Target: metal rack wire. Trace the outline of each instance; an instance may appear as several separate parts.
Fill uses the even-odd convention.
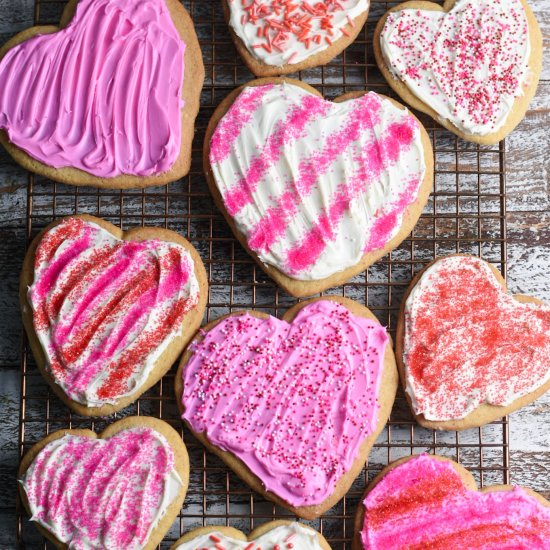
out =
[[[202,171],[202,140],[210,115],[223,97],[237,86],[252,78],[233,47],[221,10],[220,0],[183,0],[195,23],[203,52],[206,74],[193,150],[193,164],[189,176],[168,186],[134,191],[117,191],[69,187],[28,174],[27,235],[29,240],[50,221],[65,214],[88,213],[105,218],[125,229],[142,224],[167,227],[185,235],[199,251],[207,268],[210,290],[206,321],[237,309],[256,308],[278,316],[296,301],[275,286],[240,247],[210,197]],[[400,300],[413,275],[436,256],[457,252],[474,253],[492,262],[506,274],[505,143],[487,148],[463,142],[425,116],[419,115],[433,142],[435,157],[435,184],[433,193],[412,235],[397,249],[344,286],[333,289],[326,294],[343,294],[366,304],[393,333]],[[334,549],[350,549],[355,509],[366,483],[390,461],[412,453],[436,452],[459,461],[473,472],[480,485],[509,482],[508,419],[462,433],[430,431],[415,425],[403,395],[399,394],[390,420],[371,453],[368,464],[343,500],[318,520],[309,523],[323,533]],[[143,414],[160,417],[181,431],[191,456],[190,488],[182,511],[160,547],[167,548],[185,531],[206,524],[232,525],[247,532],[265,521],[289,516],[288,512],[258,497],[215,457],[208,453],[181,426],[173,394],[174,370],[137,402],[117,415]],[[29,348],[23,343],[21,364],[22,374],[19,449],[21,457],[30,446],[55,429],[85,427],[99,431],[113,419],[90,420],[74,415],[53,395],[35,367]],[[371,45],[374,24],[391,4],[380,0],[372,0],[369,21],[356,41],[327,66],[305,71],[297,75],[331,98],[349,91],[369,88],[392,96],[374,62]],[[17,537],[22,548],[44,548],[48,546],[28,520],[19,502],[17,517]],[[64,5],[64,0],[35,0],[35,20],[37,24],[57,23]]]

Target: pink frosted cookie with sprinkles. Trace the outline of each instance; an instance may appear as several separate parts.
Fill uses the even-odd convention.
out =
[[[229,25],[231,35],[239,53],[250,70],[258,77],[283,75],[327,64],[355,40],[366,22],[369,10],[370,0],[222,0],[225,18]]]
[[[374,34],[374,50],[377,63],[387,81],[406,103],[429,115],[446,128],[466,140],[487,145],[495,144],[506,137],[522,120],[535,93],[542,68],[542,34],[533,13],[525,0],[446,0],[443,6],[427,1],[410,1],[391,8],[379,21]]]
[[[458,430],[480,426],[500,418],[532,402],[550,389],[550,305],[528,296],[508,294],[504,280],[495,267],[477,257],[462,255],[454,255],[437,259],[420,272],[412,282],[403,300],[396,334],[396,355],[403,387],[414,415],[421,425],[432,428]]]
[[[530,489],[505,485],[488,486],[478,490],[474,477],[461,465],[451,460],[440,456],[423,454],[404,458],[391,463],[369,485],[357,511],[352,550],[421,550],[425,549],[442,550],[492,550],[513,549],[546,550],[550,544],[550,503],[540,495]]]
[[[152,417],[128,417],[112,424],[99,435],[88,429],[70,429],[56,431],[32,447],[23,457],[19,470],[19,492],[25,508],[41,533],[61,549],[153,550],[161,541],[180,511],[187,491],[189,479],[189,461],[186,448],[178,433],[165,422]]]
[[[98,218],[84,215],[60,219],[49,226],[35,238],[26,255],[21,278],[20,293],[24,324],[39,369],[54,391],[73,411],[86,416],[104,416],[124,408],[157,382],[172,366],[201,323],[208,293],[206,272],[198,254],[190,243],[173,231],[154,228],[137,228],[124,232],[117,227]]]
[[[133,188],[165,184],[179,179],[189,171],[195,118],[198,112],[204,73],[201,51],[191,18],[179,0],[70,0],[66,6],[59,26],[36,26],[19,33],[0,49],[0,142],[14,159],[26,169],[62,183],[110,188]]]
[[[345,494],[364,465],[373,444],[387,421],[394,401],[398,379],[390,338],[384,328],[367,308],[349,299],[333,297],[310,300],[294,306],[280,319],[254,311],[244,311],[228,315],[205,326],[193,341],[184,355],[176,377],[175,390],[182,417],[197,438],[210,450],[222,458],[252,489],[304,519],[313,519],[328,510]]]
[[[308,296],[343,283],[366,268],[399,244],[411,232],[427,200],[433,182],[433,152],[427,133],[415,117],[395,101],[373,92],[356,92],[328,101],[307,84],[292,79],[274,78],[253,81],[231,93],[216,110],[207,129],[204,150],[204,165],[209,185],[215,200],[238,239],[266,273],[293,296]]]
[[[312,528],[297,522],[279,520],[266,523],[253,530],[248,537],[242,532],[232,527],[222,526],[209,526],[195,529],[184,535],[169,550],[254,550],[331,550],[327,541],[321,534]]]

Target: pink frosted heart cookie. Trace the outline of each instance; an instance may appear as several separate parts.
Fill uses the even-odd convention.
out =
[[[148,417],[128,417],[111,425],[99,435],[90,430],[71,429],[54,432],[31,448],[23,458],[19,470],[20,493],[23,504],[40,531],[59,548],[126,550],[153,550],[160,542],[179,513],[187,490],[189,478],[189,462],[186,448],[177,432],[163,421]]]
[[[484,424],[497,419],[533,401],[550,388],[550,307],[533,297],[508,295],[505,283],[498,270],[477,257],[456,255],[438,259],[416,276],[403,300],[396,338],[396,353],[402,381],[413,412],[421,424],[429,427],[447,429],[463,429]]]
[[[397,376],[393,354],[386,330],[364,306],[345,298],[309,300],[288,310],[282,320],[252,310],[231,314],[207,325],[192,343],[183,357],[176,379],[176,396],[185,422],[204,445],[218,455],[255,490],[301,517],[311,519],[329,509],[344,495],[363,466],[373,444],[388,418],[395,397]]]
[[[421,455],[401,459],[391,464],[380,473],[369,486],[357,512],[353,550],[419,550],[429,548],[435,550],[455,549],[460,550],[500,550],[504,548],[539,550],[547,549],[550,542],[550,503],[534,491],[508,485],[491,486],[478,490],[473,476],[458,463],[439,456]]]
[[[103,416],[119,410],[134,401],[167,372],[201,323],[207,296],[207,278],[200,257],[190,243],[172,231],[149,228],[139,228],[124,232],[107,222],[89,215],[61,219],[48,227],[33,241],[24,262],[20,291],[24,322],[38,366],[56,394],[77,413],[88,416]]]
[[[375,31],[374,46],[377,63],[392,88],[411,106],[427,113],[446,128],[467,140],[483,144],[494,144],[501,140],[513,130],[525,115],[530,101],[534,96],[542,66],[542,36],[536,20],[525,0],[447,0],[442,6],[421,1],[406,2],[390,9],[380,20]]]
[[[99,187],[124,188],[164,184],[182,177],[188,172],[191,160],[191,145],[204,75],[201,53],[191,18],[178,0],[71,0],[66,7],[59,27],[33,27],[17,35],[0,50],[0,141],[17,162],[30,170],[55,180],[76,185],[94,185]]]
[[[260,549],[271,550],[277,548],[281,550],[330,550],[329,544],[321,534],[308,526],[295,522],[279,520],[266,523],[255,529],[248,537],[243,533],[235,528],[223,526],[211,526],[195,529],[182,537],[172,546],[170,550],[195,550],[199,548],[203,550],[245,550]]]
[[[332,102],[324,100],[313,88],[298,81],[286,79],[265,79],[252,82],[230,94],[213,114],[205,139],[204,160],[208,181],[215,200],[239,240],[259,264],[277,283],[294,296],[308,296],[342,283],[363,270],[400,243],[413,228],[427,199],[433,180],[433,153],[427,134],[416,118],[394,101],[373,92],[348,94]]]
[[[257,76],[273,76],[286,74],[326,64],[353,42],[360,32],[367,19],[370,0],[323,0],[311,2],[304,0],[290,1],[284,0],[254,0],[250,2],[244,2],[240,0],[222,0],[225,16],[237,49],[250,70]]]

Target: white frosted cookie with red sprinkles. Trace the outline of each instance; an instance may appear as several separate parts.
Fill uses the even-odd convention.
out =
[[[502,417],[535,400],[550,388],[550,306],[532,297],[508,294],[504,279],[494,266],[474,256],[454,255],[437,259],[418,274],[412,282],[403,300],[396,335],[396,353],[402,384],[413,413],[420,424],[429,428],[457,430],[480,426]]]
[[[326,64],[341,52],[356,39],[367,19],[370,0],[222,0],[225,17],[229,25],[232,37],[239,53],[251,71],[257,76],[275,76],[291,73]]]
[[[302,518],[313,519],[334,506],[346,493],[364,465],[371,448],[387,421],[394,401],[398,379],[390,338],[386,330],[366,307],[350,299],[333,297],[310,300],[293,306],[281,319],[256,311],[241,311],[226,316],[205,326],[190,345],[183,357],[175,381],[176,398],[183,419],[200,442],[223,460],[255,491]]]
[[[542,35],[536,19],[525,0],[447,0],[442,7],[432,2],[418,1],[405,2],[391,9],[380,20],[375,30],[374,49],[377,63],[390,86],[411,106],[428,114],[443,126],[466,140],[482,144],[495,144],[512,131],[523,118],[535,93],[542,67]]]
[[[252,531],[248,537],[240,531],[232,527],[222,526],[208,526],[195,529],[187,533],[177,541],[170,550],[267,550],[330,550],[329,544],[321,534],[312,528],[301,523],[282,520],[278,520],[263,524]]]
[[[433,153],[428,135],[417,119],[399,103],[374,92],[355,92],[327,101],[313,88],[299,81],[283,78],[255,80],[232,92],[215,111],[206,133],[204,148],[204,165],[209,186],[215,200],[240,242],[265,271],[285,290],[295,296],[309,296],[345,282],[397,246],[412,230],[427,200],[433,181]]]

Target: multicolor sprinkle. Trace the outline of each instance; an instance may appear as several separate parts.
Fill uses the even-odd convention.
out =
[[[196,433],[205,433],[212,444],[237,456],[259,477],[266,488],[294,506],[319,504],[331,494],[337,481],[353,464],[361,444],[378,426],[378,400],[384,353],[388,340],[387,332],[378,322],[355,316],[339,303],[324,300],[305,305],[290,324],[272,317],[262,319],[247,314],[228,317],[202,335],[202,340],[192,345],[193,353],[183,372],[184,390],[182,400],[185,411],[183,417]]]
[[[459,0],[448,13],[433,10],[405,9],[389,13],[380,37],[383,55],[390,69],[409,89],[443,118],[449,120],[459,129],[467,133],[486,135],[494,132],[504,125],[516,98],[523,94],[530,51],[529,30],[524,8],[520,0]]]

